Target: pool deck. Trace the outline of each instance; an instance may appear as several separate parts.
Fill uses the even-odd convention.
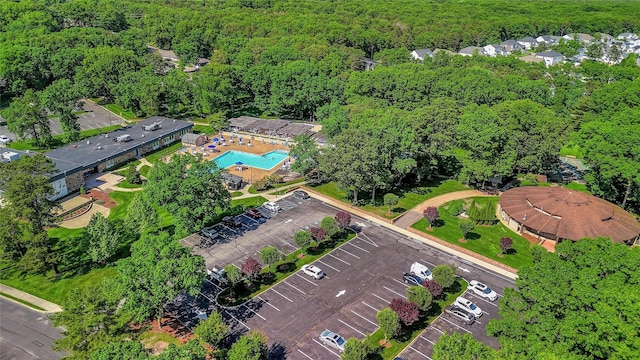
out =
[[[261,155],[276,150],[280,150],[289,151],[289,147],[282,145],[281,141],[273,145],[269,144],[267,139],[263,144],[260,137],[253,138],[242,135],[245,145],[237,145],[237,137],[234,143],[230,143],[231,136],[231,132],[223,132],[227,145],[225,146],[216,146],[216,150],[220,150],[220,152],[215,152],[205,151],[209,154],[204,159],[211,160],[221,155],[230,150],[241,151],[249,153]],[[227,167],[229,173],[243,177],[244,181],[251,183],[261,179],[267,175],[270,175],[279,169],[280,167],[288,158],[269,170],[265,170],[257,168],[250,167],[243,165],[240,171],[236,166]],[[250,139],[252,146],[246,146]],[[201,147],[196,150],[202,154]],[[213,143],[208,143],[204,145],[206,147]],[[210,136],[211,139],[216,136]]]

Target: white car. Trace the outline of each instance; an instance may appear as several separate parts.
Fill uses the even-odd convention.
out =
[[[483,314],[481,309],[471,301],[463,297],[459,297],[455,300],[454,305],[455,305],[474,315],[476,318],[480,318]]]
[[[321,269],[314,265],[308,264],[301,266],[301,270],[306,274],[316,279],[320,279],[324,277],[325,275],[323,271]]]
[[[491,301],[495,301],[498,296],[496,292],[491,289],[486,285],[477,281],[478,280],[473,280],[469,282],[468,289],[477,295],[481,297],[486,298]]]
[[[0,135],[0,144],[7,144],[11,142],[13,141],[8,137],[5,135]]]
[[[344,338],[337,334],[328,330],[324,330],[320,335],[320,340],[327,345],[332,347],[342,352],[344,351],[344,346],[346,342]]]

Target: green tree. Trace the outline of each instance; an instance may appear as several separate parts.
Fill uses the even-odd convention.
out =
[[[266,359],[267,349],[266,337],[262,334],[253,330],[246,335],[243,335],[240,339],[233,344],[227,354],[228,360],[262,360]]]
[[[78,140],[80,135],[80,127],[77,116],[73,111],[80,97],[77,87],[68,79],[59,79],[50,84],[42,93],[41,97],[43,105],[57,116],[63,131],[66,142]]]
[[[198,341],[194,340],[190,340],[185,344],[183,346],[179,347],[174,344],[170,344],[165,350],[153,359],[160,360],[171,360],[180,359],[199,360],[203,360],[207,359],[207,351]]]
[[[127,212],[125,216],[124,223],[127,229],[136,233],[141,234],[154,228],[158,225],[158,215],[156,211],[149,203],[141,192],[137,192],[127,207]]]
[[[143,181],[142,180],[134,162],[132,162],[128,165],[125,176],[127,182],[131,184],[139,184]]]
[[[454,265],[439,265],[434,267],[432,271],[433,275],[433,279],[445,289],[451,287],[455,282],[457,277]]]
[[[205,120],[216,133],[219,132],[224,129],[228,126],[228,123],[225,114],[222,112],[217,112],[212,114],[211,114],[206,117]]]
[[[399,197],[396,195],[392,193],[388,193],[384,195],[384,203],[388,208],[388,214],[392,213],[392,207],[396,206],[397,205],[399,201]]]
[[[299,135],[294,138],[294,143],[290,148],[289,153],[295,160],[291,166],[292,170],[300,173],[304,176],[309,176],[315,169],[316,173],[316,179],[319,183],[321,178],[318,166],[319,162],[320,152],[317,144],[310,135],[302,134],[304,135]]]
[[[53,139],[49,121],[47,117],[45,109],[40,99],[40,94],[31,89],[27,89],[23,96],[15,99],[10,103],[9,107],[4,110],[2,114],[6,120],[8,129],[16,134],[21,138],[32,138],[37,146],[48,146]]]
[[[489,347],[474,339],[472,335],[468,334],[461,334],[457,331],[452,333],[446,333],[442,335],[434,346],[433,359],[436,360],[471,360],[484,359],[489,360],[503,358],[498,356],[496,350]]]
[[[91,353],[89,359],[92,360],[110,360],[114,359],[131,360],[146,360],[150,357],[146,350],[140,341],[124,340],[123,341],[113,342],[109,342],[107,345],[96,350]]]
[[[273,246],[267,246],[260,250],[259,255],[261,262],[267,266],[267,267],[271,268],[271,266],[282,260],[284,256],[278,249]]]
[[[410,302],[414,303],[418,306],[421,311],[426,311],[430,308],[432,304],[433,298],[430,291],[426,287],[422,286],[412,286],[407,288],[406,292],[407,300]]]
[[[460,221],[459,227],[462,233],[463,239],[467,239],[468,234],[472,232],[475,228],[475,226],[472,221],[468,220],[464,220]]]
[[[294,241],[297,246],[301,249],[304,250],[313,244],[313,239],[310,231],[308,230],[300,230],[294,234]]]
[[[230,264],[224,267],[224,269],[226,278],[228,279],[231,284],[232,289],[236,287],[239,283],[241,283],[243,279],[243,275],[240,270],[235,265],[231,264]]]
[[[380,311],[376,314],[376,318],[379,326],[383,333],[385,337],[384,339],[386,344],[387,341],[395,336],[400,328],[400,321],[398,315],[390,308],[386,307]]]
[[[330,216],[326,216],[321,220],[320,227],[324,230],[326,235],[328,238],[332,238],[340,233],[342,229],[334,218]]]
[[[196,336],[201,340],[215,348],[219,348],[229,331],[228,327],[219,313],[214,311],[208,316],[206,320],[201,320],[200,322],[193,331]]]
[[[120,241],[121,235],[118,229],[116,229],[109,219],[105,218],[101,213],[96,213],[91,216],[91,218],[86,228],[86,230],[88,241],[88,253],[93,262],[104,264],[109,258],[115,254]]]
[[[344,351],[339,358],[342,360],[366,360],[369,354],[370,350],[368,345],[363,341],[359,339],[355,338],[350,338],[345,341],[344,347]]]
[[[82,65],[79,69],[75,77],[75,83],[79,85],[80,90],[84,95],[93,97],[104,96],[107,101],[112,101],[115,96],[114,90],[125,74],[139,70],[140,66],[140,58],[131,51],[114,47],[104,46],[86,50]]]
[[[157,235],[146,235],[131,245],[131,257],[117,261],[117,267],[127,300],[124,305],[125,310],[132,312],[135,321],[140,322],[150,318],[158,319],[158,326],[164,312],[163,308],[166,302],[175,298],[179,294],[185,291],[195,296],[199,291],[206,275],[203,257],[193,255],[190,248],[185,248],[177,241],[172,239],[168,233],[164,232]]]

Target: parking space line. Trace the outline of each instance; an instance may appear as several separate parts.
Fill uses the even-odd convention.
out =
[[[352,242],[348,242],[349,245],[359,249],[362,251],[367,252],[365,253],[369,253],[371,252],[363,248],[351,243]]]
[[[220,290],[223,290],[223,288],[217,285],[210,280],[208,279],[204,279],[208,282]]]
[[[328,255],[348,265],[352,265],[351,264],[335,256],[330,253]]]
[[[386,289],[387,289],[387,290],[396,294],[400,296],[404,299],[406,299],[406,296],[393,290],[394,289],[391,289],[385,286],[382,287]]]
[[[312,358],[308,355],[299,349],[297,349],[298,351],[299,352],[309,359],[311,360],[315,360]]]
[[[372,293],[372,295],[383,301],[387,303],[390,303],[390,301],[381,297],[377,295]]]
[[[345,250],[341,247],[338,248],[338,249],[358,259],[360,259],[360,257],[350,252]]]
[[[363,301],[361,301],[361,303],[377,312],[381,311]]]
[[[267,301],[260,297],[255,297],[262,301],[266,304],[270,306],[279,312],[280,312],[280,309],[279,309],[275,306],[271,304]]]
[[[306,293],[298,288],[292,285],[285,280],[282,281],[282,282],[288,285],[301,293],[306,295]]]
[[[375,326],[377,331],[378,326],[379,325],[371,321],[365,317],[359,314],[352,310],[350,310],[351,312],[364,320]]]
[[[317,260],[317,262],[321,263],[326,266],[332,269],[337,272],[339,272],[341,271],[336,268],[320,260]]]
[[[338,321],[352,329],[357,332],[363,336],[366,336],[366,334],[362,332],[345,322],[340,319],[338,319]]]
[[[249,330],[251,330],[251,328],[241,321],[227,311],[225,310],[224,312],[228,315],[230,316],[237,321],[242,325],[248,329]]]
[[[471,333],[471,331],[467,330],[467,329],[456,324],[448,320],[443,317],[441,317],[441,319],[451,324],[452,325],[456,326],[457,328],[462,329],[462,330],[468,332],[466,333]]]
[[[305,277],[304,277],[298,273],[295,273],[297,276],[308,282],[317,287],[318,285],[314,282],[310,280]]]
[[[394,278],[393,280],[408,288],[409,287],[410,287],[409,285],[401,281]]]
[[[272,288],[269,289],[273,291],[274,291],[274,292],[287,300],[292,303],[293,303],[293,300],[292,300],[280,293],[272,287]]]
[[[475,298],[476,298],[483,301],[484,302],[491,305],[495,307],[498,307],[498,305],[492,302],[488,301],[482,297],[479,296],[474,293],[468,293],[471,295]],[[466,296],[466,293],[465,294]]]
[[[418,353],[426,358],[430,360],[433,360],[430,357],[414,348],[411,346],[409,346],[409,348]]]
[[[361,231],[361,232],[357,234],[360,235],[361,235],[365,237],[367,242],[371,244],[371,245],[375,247],[379,247],[378,245],[365,234]]]
[[[424,259],[422,259],[420,260],[427,264],[433,267],[437,266],[436,265]]]
[[[331,353],[339,358],[341,356],[335,353],[326,346],[314,338],[312,340],[319,345]]]
[[[208,300],[212,302],[216,302],[215,301],[200,291],[199,294],[206,298]]]
[[[443,331],[439,329],[434,326],[429,327],[426,329],[429,329],[430,328],[435,330],[441,333],[441,334],[445,334],[444,333]]]
[[[419,337],[428,342],[434,345],[435,345],[435,343],[429,339],[421,335],[419,335]]]
[[[262,315],[258,314],[258,313],[247,306],[245,305],[247,304],[243,304],[244,307],[255,314],[262,319],[266,321],[266,317],[265,319]]]

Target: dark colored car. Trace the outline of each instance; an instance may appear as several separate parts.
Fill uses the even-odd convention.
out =
[[[311,198],[310,197],[307,192],[300,190],[298,190],[293,192],[293,197],[304,200],[307,199]]]
[[[408,284],[413,285],[422,285],[422,279],[416,275],[409,273],[404,273],[403,277],[403,281]]]
[[[227,216],[222,219],[222,223],[226,226],[230,227],[231,228],[237,228],[242,227],[242,223],[237,219],[233,217],[229,216]]]
[[[257,209],[255,208],[245,209],[245,214],[251,218],[255,219],[259,219],[263,217],[262,213]]]

